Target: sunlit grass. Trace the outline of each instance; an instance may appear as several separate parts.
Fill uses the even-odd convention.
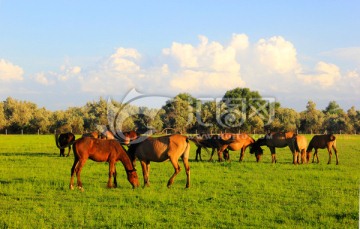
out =
[[[328,153],[324,150],[319,151],[320,164],[292,165],[292,156],[287,148],[277,150],[278,164],[271,164],[270,152],[266,147],[261,163],[256,163],[254,157],[247,152],[244,162],[238,163],[239,152],[231,152],[231,162],[208,162],[209,155],[204,151],[202,162],[195,162],[195,147],[191,151],[191,187],[185,190],[186,176],[181,162],[182,171],[178,174],[171,189],[166,188],[167,181],[173,172],[172,163],[151,163],[150,178],[150,187],[133,190],[127,180],[121,163],[117,164],[119,188],[107,189],[108,164],[88,161],[82,170],[82,179],[85,191],[69,190],[70,169],[73,162],[73,155],[67,158],[59,157],[59,150],[55,147],[54,137],[49,135],[20,136],[0,135],[0,228],[49,228],[80,227],[95,228],[102,227],[119,228],[124,227],[143,228],[168,227],[181,228],[228,228],[251,227],[326,228],[358,228],[359,220],[360,136],[338,135],[338,144],[340,165],[336,166],[334,159],[332,165],[327,165]],[[137,164],[140,183],[143,185],[141,167]]]

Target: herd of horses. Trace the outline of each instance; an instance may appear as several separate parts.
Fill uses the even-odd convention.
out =
[[[336,138],[333,134],[315,135],[308,145],[306,138],[302,135],[297,134],[293,132],[270,132],[257,140],[245,133],[238,134],[228,133],[213,135],[199,135],[192,137],[176,134],[157,137],[143,136],[135,131],[123,132],[114,134],[109,131],[102,133],[95,131],[84,135],[79,139],[75,139],[75,135],[71,133],[63,133],[59,135],[55,134],[56,145],[60,150],[60,156],[65,156],[65,149],[68,148],[68,157],[73,146],[74,162],[71,169],[70,189],[75,189],[73,184],[75,173],[77,177],[77,187],[81,190],[83,190],[80,174],[85,162],[89,159],[98,162],[109,162],[109,177],[107,185],[109,188],[118,186],[116,178],[117,174],[115,165],[119,160],[123,165],[129,181],[133,188],[140,186],[135,167],[137,158],[141,164],[144,182],[144,187],[150,185],[149,180],[150,162],[159,162],[170,161],[174,168],[174,172],[168,181],[167,186],[171,187],[175,178],[180,171],[179,159],[181,156],[187,176],[186,184],[186,188],[190,188],[190,169],[189,162],[190,140],[197,146],[195,161],[202,160],[201,155],[201,149],[212,150],[210,159],[211,161],[216,150],[217,152],[219,161],[230,160],[229,150],[234,151],[240,150],[240,155],[239,162],[243,161],[246,149],[250,148],[250,153],[255,155],[256,161],[259,162],[263,153],[262,146],[266,146],[271,150],[272,163],[276,163],[276,148],[290,147],[293,157],[293,164],[306,163],[310,161],[313,149],[315,150],[313,156],[312,162],[319,162],[318,153],[318,149],[327,149],[329,154],[328,165],[331,161],[333,148],[336,156],[336,163],[338,166],[338,153],[336,147]]]

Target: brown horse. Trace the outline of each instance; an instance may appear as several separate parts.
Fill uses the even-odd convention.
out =
[[[102,132],[99,137],[101,139],[106,139],[108,140],[115,139],[115,138],[114,134],[110,131],[106,130],[107,131]]]
[[[273,132],[266,134],[263,138],[259,138],[254,144],[255,147],[252,151],[253,151],[257,152],[258,148],[257,146],[261,146],[266,145],[270,149],[272,158],[272,163],[276,163],[276,153],[275,148],[283,148],[288,146],[290,149],[293,155],[293,164],[297,164],[299,161],[297,157],[300,151],[302,156],[303,162],[307,161],[306,160],[305,155],[303,149],[306,148],[306,140],[303,136],[299,136],[299,140],[296,134],[292,132]],[[299,145],[300,146],[296,147],[297,143],[297,138],[299,141]]]
[[[200,135],[202,136],[197,136],[191,139],[195,144],[197,147],[195,160],[198,161],[198,157],[201,161],[202,160],[201,155],[201,149],[203,148],[207,151],[208,148],[212,149],[211,158],[210,160],[212,160],[212,157],[216,149],[218,149],[224,144],[228,144],[232,142],[232,140],[227,141],[222,139],[219,135]]]
[[[334,151],[336,156],[336,163],[338,166],[338,153],[336,147],[336,137],[332,134],[327,134],[323,135],[316,135],[312,138],[306,151],[307,151],[307,157],[310,161],[312,149],[314,148],[315,150],[312,161],[314,164],[315,160],[315,155],[317,159],[317,163],[319,163],[318,152],[318,148],[325,149],[323,148],[327,148],[329,155],[328,165],[329,163],[330,165],[331,161],[332,154],[331,147]]]
[[[246,149],[249,147],[251,148],[255,146],[258,149],[250,150],[250,153],[255,152],[256,161],[258,162],[260,160],[261,156],[263,153],[261,147],[254,145],[255,141],[252,137],[245,133],[239,134],[226,133],[224,134],[220,134],[220,137],[224,140],[231,140],[231,142],[226,144],[222,144],[220,148],[218,149],[218,153],[219,161],[223,160],[222,159],[221,154],[227,150],[236,151],[240,150],[240,155],[239,162],[243,161]],[[229,159],[228,155],[225,159]]]
[[[61,156],[65,157],[65,148],[68,147],[68,152],[67,157],[69,156],[71,148],[72,143],[75,141],[75,136],[73,133],[69,132],[65,133],[63,133],[59,135],[56,134],[55,137],[56,145],[60,150],[60,158]]]
[[[307,161],[306,155],[307,141],[305,137],[306,136],[300,135],[296,135],[295,137],[294,135],[295,141],[293,157],[293,162],[300,164],[300,156],[301,158],[301,163],[307,163],[308,159]]]
[[[99,138],[100,136],[99,137],[99,132],[97,131],[94,131],[90,132],[82,134],[82,137],[86,137]]]
[[[125,150],[120,143],[116,140],[104,140],[88,137],[84,137],[75,141],[73,146],[74,158],[74,162],[71,170],[70,189],[73,189],[73,185],[74,175],[76,172],[77,180],[77,185],[81,191],[83,190],[82,183],[80,177],[81,170],[88,158],[97,162],[109,162],[109,177],[107,185],[110,189],[113,186],[111,181],[112,175],[114,180],[114,187],[117,187],[116,174],[117,176],[115,164],[117,161],[121,161],[126,171],[128,181],[132,184],[133,188],[138,187],[139,185],[138,177],[136,171]]]
[[[135,166],[136,157],[140,160],[142,168],[144,181],[144,187],[149,185],[149,178],[150,162],[161,162],[165,161],[170,160],[173,166],[175,171],[168,181],[167,186],[169,187],[174,183],[174,179],[181,169],[178,162],[179,157],[181,156],[183,161],[187,177],[186,188],[190,188],[190,167],[188,162],[189,156],[190,146],[188,138],[184,136],[176,134],[176,135],[163,136],[155,138],[149,137],[140,141],[135,143],[131,141],[128,151],[129,156]]]

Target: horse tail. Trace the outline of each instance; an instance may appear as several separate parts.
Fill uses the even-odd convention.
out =
[[[189,158],[190,150],[190,144],[189,139],[187,136],[185,140],[186,142],[186,146],[184,151],[182,157]]]
[[[60,146],[59,141],[58,134],[55,134],[55,139],[57,148],[62,149],[64,149],[68,147],[73,145],[75,143],[75,139],[72,141],[71,141],[67,144],[63,146]]]
[[[336,139],[335,135],[331,134],[329,137],[330,141],[335,141]]]
[[[307,153],[311,152],[314,147],[313,144],[313,139],[312,139],[309,144],[306,151]]]
[[[60,135],[56,134],[55,133],[55,139],[56,145],[60,150],[61,148],[59,144],[58,136]]]
[[[195,138],[187,138],[186,142],[187,140],[187,142],[192,141],[197,147],[201,147],[201,148],[205,149],[205,150],[209,155],[210,153],[210,152],[208,148],[202,143],[201,142],[201,141]]]
[[[296,135],[294,135],[293,140],[294,147],[295,151],[300,152],[301,151],[298,143],[298,136]]]

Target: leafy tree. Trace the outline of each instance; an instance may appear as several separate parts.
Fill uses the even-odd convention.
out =
[[[42,133],[49,133],[50,124],[50,120],[51,112],[45,109],[46,108],[40,108],[42,109],[37,109],[33,115],[33,117],[30,121],[30,131],[33,133],[37,133],[35,132],[39,131]]]
[[[357,111],[353,105],[347,112],[347,116],[348,116],[351,127],[351,132],[359,133],[360,131],[360,111]]]
[[[5,117],[4,108],[4,103],[2,102],[0,102],[0,129],[1,131],[5,129],[7,124],[7,121]]]
[[[179,94],[179,95],[168,101],[166,103],[162,108],[165,112],[162,117],[165,128],[172,128],[182,133],[186,132],[189,129],[195,124],[194,111],[193,107],[191,105],[193,104],[192,100],[196,100],[195,98],[191,99],[191,97],[187,94]]]
[[[276,109],[275,117],[272,123],[269,125],[271,130],[276,131],[296,131],[300,125],[300,114],[295,111],[295,110],[287,108],[282,108],[280,107]]]
[[[340,114],[344,113],[344,112],[336,102],[337,101],[330,101],[328,105],[323,112],[326,114]]]
[[[349,118],[345,112],[340,107],[335,101],[331,101],[324,111],[325,116],[324,127],[327,132],[335,133],[344,132],[350,132],[352,129]]]
[[[306,133],[319,133],[323,130],[324,114],[324,113],[316,109],[316,104],[312,101],[308,101],[305,111],[301,113],[301,126],[300,130]]]
[[[268,107],[266,106],[267,102],[263,99],[257,91],[252,91],[248,88],[236,88],[226,92],[222,100],[225,106],[222,114],[221,120],[223,127],[228,129],[231,131],[236,132],[240,130],[247,131],[251,131],[251,125],[248,120],[252,117],[257,116],[259,117],[255,119],[257,119],[261,117],[266,119],[269,115],[268,111],[269,111]]]

